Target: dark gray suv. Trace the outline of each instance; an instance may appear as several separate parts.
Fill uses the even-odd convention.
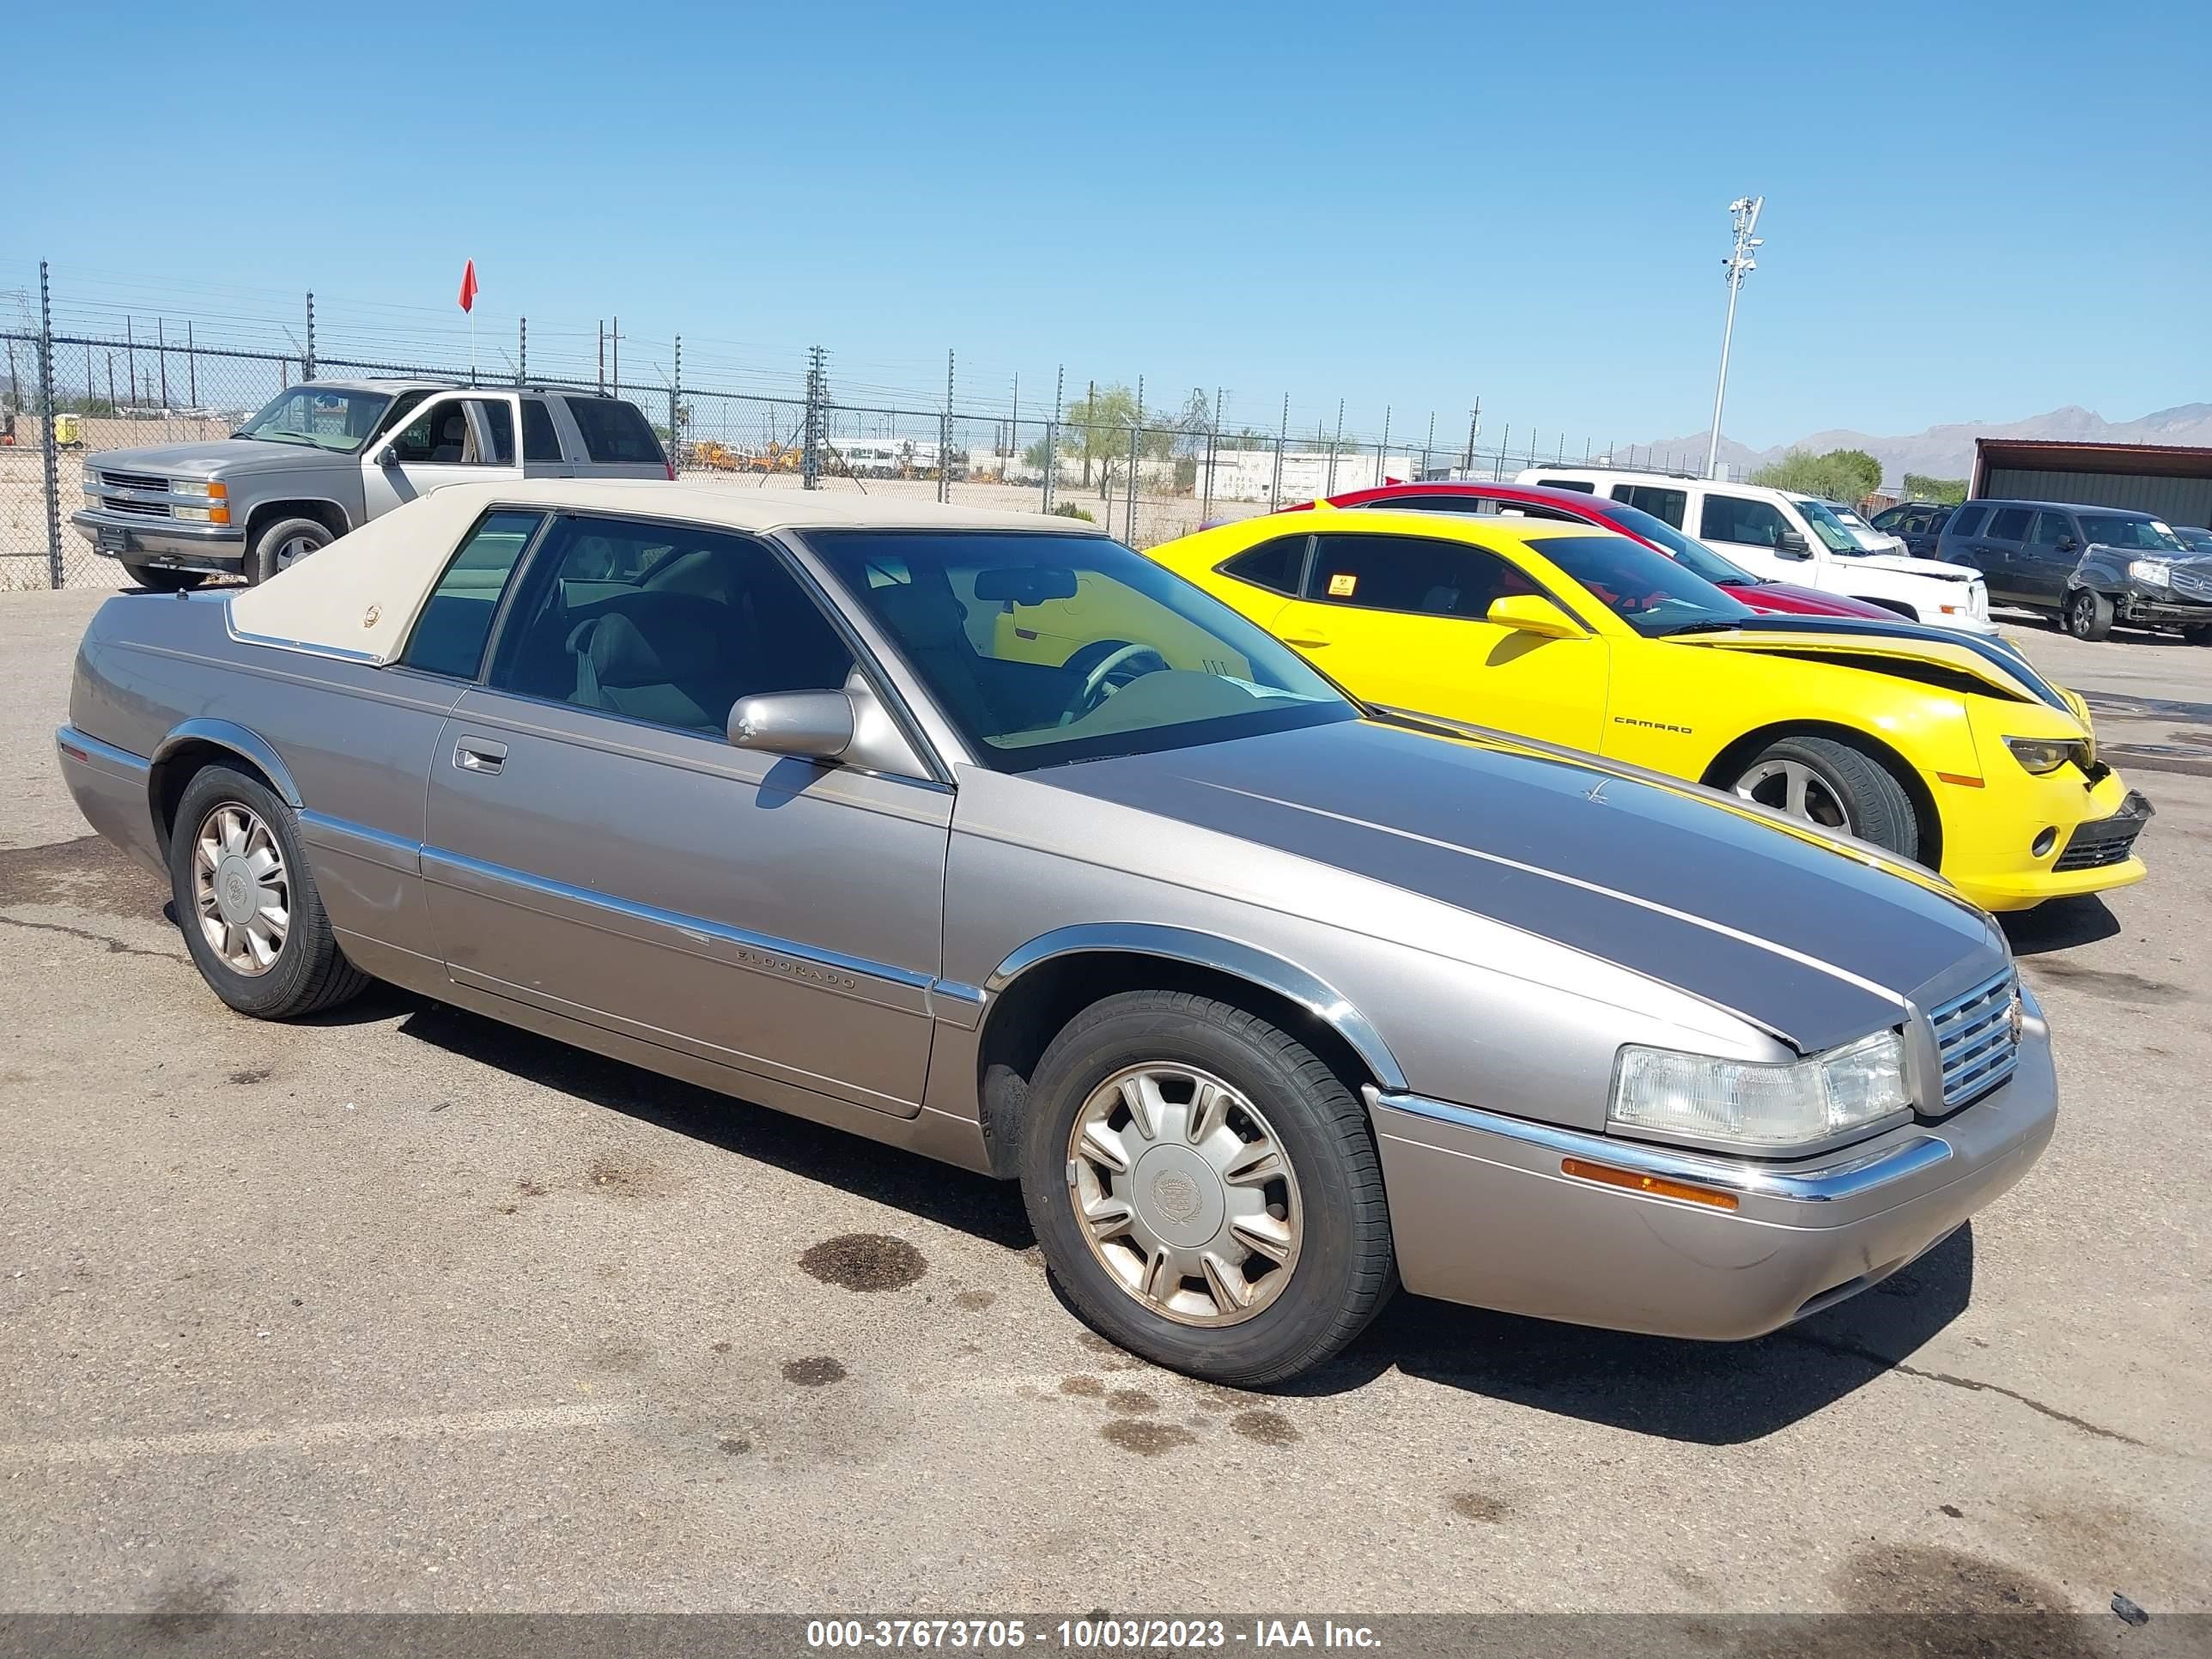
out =
[[[1896,505],[1874,515],[1870,522],[1874,529],[1901,538],[1908,553],[1917,557],[1936,558],[1940,534],[1954,508],[1936,502],[1910,501]]]
[[[2212,645],[2212,556],[2194,553],[2166,522],[2146,512],[2091,505],[1982,499],[1969,501],[1951,513],[1938,538],[1937,558],[1972,566],[1984,574],[1991,605],[2034,610],[2060,618],[2069,633],[2083,640],[2102,640],[2115,625],[2181,631],[2192,643]]]

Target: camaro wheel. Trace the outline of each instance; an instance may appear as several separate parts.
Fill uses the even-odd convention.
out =
[[[123,568],[135,585],[151,591],[168,592],[196,588],[207,580],[207,573],[156,567],[125,564]]]
[[[1109,997],[1078,1015],[1048,1046],[1033,1080],[1021,1156],[1024,1195],[1050,1269],[1075,1309],[1104,1335],[1162,1365],[1224,1383],[1255,1387],[1288,1378],[1332,1357],[1371,1320],[1396,1284],[1380,1169],[1364,1108],[1334,1071],[1293,1037],[1248,1012],[1188,994],[1146,990]]]
[[[1863,750],[1832,738],[1795,735],[1775,741],[1757,756],[1730,786],[1739,796],[1829,830],[1838,830],[1916,859],[1920,840],[1916,812],[1910,797],[1887,769]]]
[[[2067,599],[2063,615],[2067,631],[2075,637],[2086,641],[2100,641],[2107,637],[2112,626],[2113,608],[2110,600],[2100,593],[2085,588],[2075,590]]]
[[[370,980],[345,959],[335,940],[301,850],[294,815],[287,805],[256,780],[227,766],[211,766],[195,774],[185,790],[170,836],[169,858],[176,915],[194,962],[218,996],[237,1011],[266,1019],[294,1017],[335,1006],[357,994]]]

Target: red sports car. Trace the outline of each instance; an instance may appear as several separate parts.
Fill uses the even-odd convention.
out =
[[[1534,519],[1586,523],[1629,537],[1662,552],[1732,594],[1749,609],[1769,613],[1900,620],[1897,613],[1870,603],[1804,586],[1768,580],[1740,568],[1658,517],[1629,504],[1577,491],[1549,487],[1474,481],[1392,483],[1327,497],[1329,505],[1340,508],[1386,507],[1477,514],[1516,514]],[[1315,503],[1300,503],[1284,511],[1309,510]]]

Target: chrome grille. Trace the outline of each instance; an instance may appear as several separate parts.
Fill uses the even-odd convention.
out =
[[[1941,1063],[1943,1105],[1947,1110],[1961,1106],[1989,1091],[2010,1076],[2017,1064],[2017,1042],[2012,1018],[2016,991],[2014,972],[2010,967],[1965,994],[1936,1009],[1931,1015]]]
[[[2212,574],[2179,567],[2171,569],[2170,586],[2175,594],[2199,600],[2212,601]]]
[[[122,497],[103,497],[100,505],[104,510],[114,514],[148,518],[167,518],[172,516],[170,507],[167,503],[143,501]]]
[[[103,483],[110,489],[167,493],[170,489],[169,480],[165,477],[103,471],[100,475]]]

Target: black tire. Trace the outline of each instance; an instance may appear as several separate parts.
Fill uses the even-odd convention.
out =
[[[137,586],[155,592],[172,592],[197,588],[208,579],[209,573],[125,563],[125,572]]]
[[[2113,624],[2113,605],[2105,595],[2086,588],[2075,588],[2066,598],[2062,618],[2067,632],[2074,637],[2088,642],[2107,638]]]
[[[1054,1038],[1035,1071],[1023,1133],[1020,1177],[1028,1211],[1051,1274],[1077,1312],[1101,1334],[1159,1365],[1218,1383],[1252,1389],[1285,1381],[1337,1354],[1375,1317],[1398,1285],[1379,1160],[1364,1109],[1344,1079],[1297,1039],[1244,1009],[1191,994],[1150,990],[1118,994],[1085,1008]],[[1302,1232],[1288,1279],[1260,1310],[1234,1323],[1210,1326],[1179,1322],[1140,1301],[1102,1265],[1074,1212],[1069,1137],[1086,1098],[1117,1071],[1153,1062],[1199,1067],[1242,1091],[1264,1115],[1297,1180]]]
[[[254,538],[245,556],[242,571],[249,585],[259,585],[286,568],[279,562],[283,550],[295,541],[306,544],[304,550],[295,554],[295,560],[328,545],[335,538],[328,526],[315,519],[292,517],[270,521]]]
[[[337,945],[307,861],[295,812],[262,782],[241,771],[220,764],[205,767],[192,776],[182,793],[171,833],[168,856],[176,918],[195,964],[215,993],[236,1012],[262,1019],[285,1019],[322,1012],[352,1000],[373,981],[348,961]],[[194,880],[194,848],[202,826],[219,808],[241,805],[266,824],[278,845],[288,876],[288,927],[270,966],[255,975],[238,971],[225,962],[201,927]]]
[[[1914,804],[1899,781],[1880,760],[1863,749],[1840,740],[1808,735],[1790,735],[1771,743],[1722,786],[1741,793],[1742,785],[1769,762],[1803,766],[1825,787],[1847,821],[1848,833],[1915,860],[1920,858],[1921,832]],[[1784,802],[1766,799],[1764,787],[1754,798],[1769,805],[1784,805]],[[1818,816],[1812,820],[1824,828],[1846,827],[1827,824]]]
[[[2190,645],[2200,647],[2212,647],[2212,624],[2198,624],[2183,629],[2183,636]]]

